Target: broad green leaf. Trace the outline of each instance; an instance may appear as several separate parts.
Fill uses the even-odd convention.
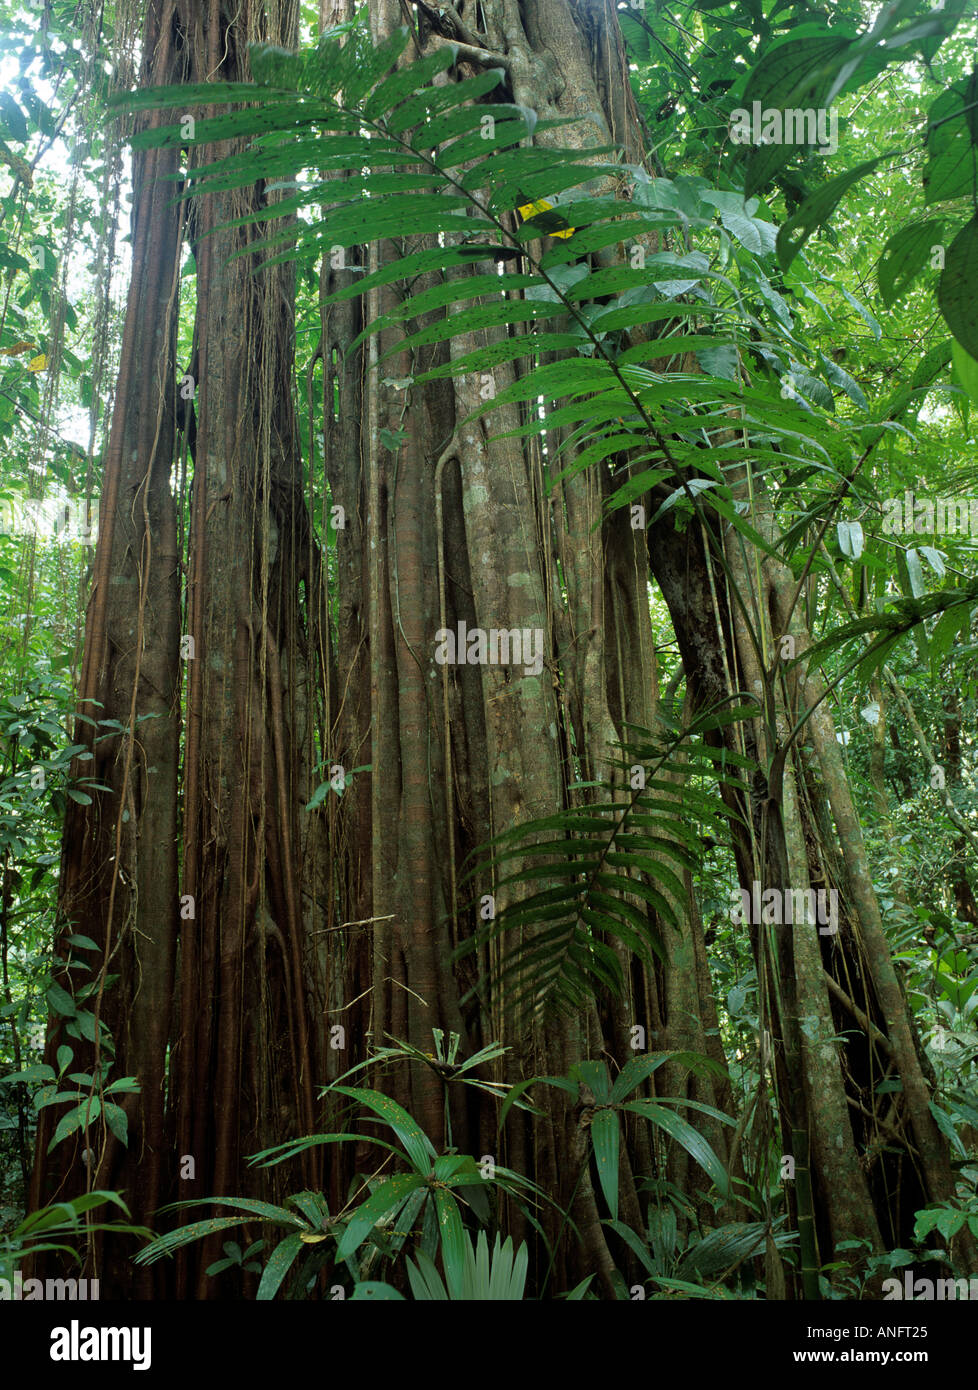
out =
[[[944,201],[973,196],[975,180],[978,175],[978,124],[974,116],[975,102],[978,97],[978,79],[973,75],[951,85],[933,104],[928,113],[928,127],[926,135],[927,161],[923,174],[924,202],[928,206]]]
[[[619,1114],[614,1108],[597,1109],[591,1123],[591,1135],[599,1181],[613,1221],[617,1221],[619,1205],[619,1154],[621,1138]]]
[[[47,1152],[50,1153],[56,1145],[71,1134],[87,1125],[93,1125],[102,1111],[102,1103],[96,1096],[84,1100],[72,1111],[62,1117],[48,1146]]]
[[[33,1065],[18,1072],[9,1073],[1,1078],[3,1082],[11,1084],[21,1082],[25,1083],[48,1082],[56,1080],[56,1073],[49,1064],[39,1063]]]
[[[446,1282],[453,1297],[458,1297],[456,1290],[460,1289],[464,1275],[468,1243],[463,1229],[457,1201],[448,1190],[436,1186],[432,1191],[437,1217]]]
[[[848,191],[856,184],[864,179],[891,155],[885,154],[863,162],[832,179],[807,198],[802,205],[779,230],[777,240],[778,258],[783,269],[787,270],[805,243],[816,229],[827,221]]]
[[[427,1136],[405,1109],[392,1099],[374,1090],[333,1085],[332,1090],[348,1096],[370,1109],[394,1130],[417,1172],[422,1173],[430,1172],[437,1153]]]
[[[942,313],[955,339],[970,357],[978,360],[978,296],[974,293],[978,281],[978,213],[959,232],[948,249],[938,288],[938,302]]]
[[[451,66],[454,61],[454,53],[450,45],[437,50],[422,60],[407,65],[380,82],[362,104],[362,114],[370,120],[381,117],[394,110],[404,101],[438,74]]]
[[[662,1065],[668,1062],[684,1067],[698,1075],[713,1075],[722,1079],[727,1075],[721,1066],[702,1054],[686,1051],[641,1054],[630,1059],[622,1069],[612,1088],[611,1100],[616,1103],[623,1101],[637,1086]]]
[[[759,103],[762,113],[767,110],[797,110],[827,108],[831,75],[849,49],[850,41],[845,35],[820,32],[813,26],[803,26],[784,39],[777,40],[768,47],[763,62],[755,67],[744,89],[741,105],[753,123],[754,102]],[[798,146],[785,143],[746,145],[748,152],[744,193],[749,196],[763,189],[778,170],[798,152]]]
[[[189,1224],[154,1240],[133,1257],[136,1264],[146,1264],[151,1263],[197,1240],[224,1230],[247,1223],[252,1217],[246,1216],[213,1218]]]
[[[978,405],[978,361],[968,353],[956,340],[952,340],[952,355],[956,376],[972,401]]]
[[[687,1122],[662,1105],[650,1100],[626,1102],[622,1108],[646,1118],[681,1145],[708,1175],[722,1195],[727,1194],[728,1180],[725,1170],[708,1142]]]
[[[836,526],[837,537],[841,551],[848,559],[857,560],[862,554],[864,546],[864,534],[860,522],[853,522],[839,521]]]
[[[891,307],[910,286],[932,257],[935,246],[942,246],[943,222],[937,218],[902,227],[889,238],[884,247],[878,268],[878,279],[881,295],[887,307]]]
[[[302,1234],[297,1232],[288,1236],[276,1246],[269,1258],[263,1272],[256,1295],[257,1301],[270,1301],[274,1298],[282,1282],[298,1256],[303,1252],[304,1247]]]
[[[47,988],[46,995],[49,1004],[52,1011],[61,1017],[70,1018],[76,1016],[77,1010],[75,1002],[65,989],[53,981]]]
[[[357,1207],[337,1247],[337,1257],[343,1260],[354,1253],[377,1223],[388,1217],[393,1219],[410,1194],[423,1185],[423,1179],[416,1173],[394,1174],[383,1182]]]
[[[9,137],[19,142],[27,141],[28,136],[28,124],[23,112],[9,92],[0,90],[0,120],[3,124]]]
[[[459,110],[461,103],[469,100],[474,101],[498,87],[506,76],[502,68],[493,68],[459,82],[450,82],[439,88],[428,88],[407,100],[391,113],[385,116],[384,126],[397,136],[414,126],[419,126],[412,141],[415,148],[425,150],[459,135],[471,128],[472,123],[481,120],[482,112]]]
[[[120,1106],[106,1102],[103,1106],[103,1112],[107,1125],[115,1137],[124,1145],[128,1145],[128,1118],[124,1109]]]
[[[636,1232],[616,1218],[603,1223],[615,1232],[631,1249],[645,1269],[648,1274],[653,1274],[655,1270],[655,1264],[647,1247]]]
[[[431,1257],[421,1249],[416,1256],[416,1262],[409,1258],[406,1263],[409,1282],[415,1301],[449,1301],[450,1296]]]
[[[406,1301],[403,1295],[392,1286],[381,1281],[361,1281],[356,1284],[350,1297],[350,1301]],[[408,1264],[409,1276],[411,1267],[409,1260]]]

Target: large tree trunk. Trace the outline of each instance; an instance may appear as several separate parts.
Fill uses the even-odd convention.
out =
[[[287,1134],[310,1131],[314,1122],[314,1089],[324,1059],[311,1008],[319,977],[312,934],[317,924],[303,902],[303,875],[315,853],[300,827],[301,806],[310,796],[308,760],[319,672],[299,598],[304,584],[308,614],[320,600],[321,568],[310,556],[310,525],[305,506],[293,399],[294,275],[281,267],[254,273],[256,258],[243,253],[259,232],[223,224],[257,211],[268,201],[261,183],[236,192],[195,199],[192,233],[197,262],[196,393],[197,429],[189,555],[188,630],[194,641],[185,758],[184,868],[182,890],[195,904],[181,931],[181,1028],[174,1048],[176,1132],[180,1154],[193,1157],[195,1172],[178,1186],[181,1198],[242,1190],[242,1157]],[[298,7],[226,4],[190,8],[188,33],[198,80],[250,81],[246,46],[260,42],[295,47]],[[301,1174],[311,1186],[317,1177],[309,1160]],[[204,158],[234,152],[207,147]]]
[[[629,1060],[633,1024],[646,1029],[650,1047],[711,1051],[705,1037],[715,1025],[700,924],[687,894],[684,930],[667,934],[668,964],[654,974],[623,956],[626,994],[565,1022],[514,1032],[505,992],[483,993],[481,1009],[460,1020],[455,1000],[472,982],[462,968],[448,969],[451,949],[480,926],[477,913],[458,902],[457,880],[466,852],[486,837],[576,803],[582,794],[570,784],[604,778],[625,724],[652,725],[656,703],[656,672],[648,603],[648,564],[642,539],[620,515],[598,523],[607,485],[584,473],[549,496],[538,442],[495,438],[527,422],[527,411],[506,405],[463,427],[461,420],[516,379],[522,364],[406,390],[396,385],[443,360],[436,354],[388,358],[380,375],[365,364],[340,380],[340,423],[362,407],[361,454],[367,462],[367,561],[379,569],[340,611],[366,612],[371,651],[374,893],[373,1036],[388,1032],[430,1051],[432,1026],[460,1030],[468,1047],[500,1039],[516,1049],[505,1076],[562,1073],[583,1056],[610,1056],[617,1067]],[[638,161],[642,148],[618,24],[610,7],[600,15],[564,0],[544,0],[522,10],[494,2],[479,7],[480,31],[426,10],[418,38],[423,53],[460,34],[468,45],[449,81],[501,58],[510,76],[506,97],[534,107],[543,118],[590,113],[559,136],[583,152],[616,139]],[[557,1286],[595,1270],[610,1295],[612,1264],[586,1162],[586,1113],[569,1112],[561,1096],[533,1134],[519,1116],[508,1124],[503,1158],[535,1176],[559,1201],[570,1202],[585,1239],[584,1255],[561,1247]],[[431,658],[433,633],[461,621],[483,628],[539,630],[545,637],[544,665],[540,676],[491,665],[436,668]],[[443,1104],[440,1084],[427,1069],[394,1080],[400,1099],[440,1137]],[[452,1139],[463,1152],[495,1148],[492,1118],[455,1098]],[[651,1172],[650,1136],[642,1130],[631,1136],[621,1183],[629,1219],[641,1225],[631,1170]],[[385,0],[371,8],[372,34],[378,40],[403,21],[398,4]],[[485,346],[499,334],[482,332],[452,339],[453,358]],[[390,288],[367,300],[367,321],[393,308],[398,295]],[[670,1176],[693,1187],[684,1155],[669,1154]],[[376,264],[418,247],[386,243],[375,249]],[[688,1082],[691,1097],[722,1102],[711,1083]],[[682,1075],[666,1069],[658,1083],[677,1092]],[[383,446],[406,422],[407,436],[395,451]],[[396,330],[384,332],[380,351],[396,346]],[[497,892],[495,910],[506,909],[506,891]],[[725,1152],[722,1134],[710,1132],[719,1153]],[[444,576],[440,591],[426,576]],[[601,260],[624,259],[621,248]]]
[[[932,1077],[916,1038],[886,939],[855,809],[819,674],[813,669],[780,675],[778,658],[804,653],[810,640],[795,598],[798,586],[790,570],[768,555],[749,563],[741,537],[731,530],[725,548],[729,579],[748,609],[729,607],[717,557],[718,540],[695,524],[682,534],[664,519],[648,532],[651,565],[670,607],[692,692],[698,704],[711,704],[741,691],[752,692],[765,715],[726,735],[730,747],[755,759],[759,772],[736,806],[746,822],[735,834],[738,874],[743,889],[832,890],[839,894],[838,930],[812,923],[749,924],[761,990],[761,1029],[770,1033],[772,1049],[761,1047],[762,1071],[767,1060],[778,1104],[784,1155],[794,1158],[795,1172],[787,1193],[804,1236],[810,1235],[808,1297],[816,1264],[830,1261],[840,1240],[864,1238],[875,1251],[912,1244],[915,1209],[952,1196],[954,1185],[945,1143],[929,1109]],[[774,545],[779,535],[760,484],[755,480],[753,523]],[[801,715],[814,708],[805,736],[788,746],[788,736]],[[896,1093],[877,1094],[882,1081],[897,1082]]]
[[[40,1115],[31,1197],[32,1207],[89,1186],[122,1189],[134,1213],[144,1218],[156,1208],[173,1171],[164,1141],[164,1074],[173,990],[177,911],[177,786],[179,718],[179,599],[180,563],[170,479],[175,417],[175,348],[182,209],[171,205],[177,151],[152,150],[133,159],[133,267],[112,424],[105,461],[95,578],[88,614],[80,703],[88,719],[115,721],[115,733],[97,738],[91,723],[80,723],[75,738],[95,755],[80,768],[112,788],[89,805],[70,803],[65,826],[59,907],[64,925],[59,954],[69,956],[68,936],[78,932],[97,942],[96,990],[80,1007],[106,1027],[115,1043],[115,1076],[137,1075],[142,1092],[123,1101],[129,1120],[128,1149],[99,1121],[46,1154],[58,1116],[48,1107]],[[189,68],[186,49],[169,0],[152,0],[148,7],[143,82],[155,84],[183,81]],[[67,1042],[74,1052],[73,1069],[95,1073],[108,1054],[99,1024],[92,1046],[53,1019],[44,1058],[54,1064],[57,1048]],[[109,1285],[130,1276],[119,1255],[93,1270]],[[119,975],[114,987],[103,988],[108,972]],[[146,1293],[151,1282],[143,1273],[136,1288]],[[73,952],[91,965],[90,953]],[[157,114],[147,124],[163,124]]]
[[[141,1094],[128,1098],[130,1147],[94,1130],[45,1158],[53,1112],[42,1112],[32,1200],[42,1201],[85,1180],[77,1154],[91,1148],[90,1183],[124,1190],[135,1220],[150,1222],[162,1200],[236,1191],[246,1185],[242,1156],[278,1138],[313,1128],[315,1083],[324,1069],[322,1026],[325,953],[313,936],[320,921],[301,889],[323,878],[322,824],[298,818],[312,791],[309,768],[321,718],[320,675],[328,662],[329,630],[322,617],[324,576],[305,508],[293,405],[293,276],[285,269],[252,275],[253,258],[231,259],[257,233],[212,228],[264,205],[263,188],[193,203],[173,206],[171,176],[179,167],[177,149],[136,154],[133,274],[104,484],[95,587],[88,620],[82,693],[93,715],[119,721],[126,732],[96,744],[86,725],[78,738],[95,746],[95,773],[113,789],[90,808],[72,805],[66,829],[61,907],[68,929],[91,935],[119,980],[94,1005],[116,1040],[116,1075],[136,1075]],[[145,30],[143,85],[248,78],[247,43],[296,44],[297,5],[192,4],[183,0],[149,0]],[[181,410],[194,461],[187,571],[187,631],[181,640],[179,557],[171,476],[177,415],[175,333],[183,231],[197,253],[195,355],[181,381]],[[160,1279],[116,1261],[98,1270],[107,1293],[149,1292]],[[183,875],[177,878],[181,657],[189,673],[183,767]],[[55,1027],[47,1047],[51,1059],[64,1031]]]

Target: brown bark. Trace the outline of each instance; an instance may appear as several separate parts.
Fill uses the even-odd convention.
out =
[[[90,718],[118,721],[124,732],[97,740],[91,724],[80,724],[75,737],[95,754],[80,770],[112,788],[95,796],[92,806],[70,803],[64,834],[59,908],[63,936],[76,932],[92,937],[101,952],[94,964],[99,987],[85,1005],[107,1027],[115,1043],[115,1076],[137,1075],[142,1092],[124,1100],[130,1123],[127,1149],[100,1122],[66,1140],[48,1157],[47,1148],[60,1113],[41,1111],[30,1200],[32,1207],[90,1186],[122,1189],[136,1220],[145,1220],[157,1205],[171,1175],[164,1140],[164,1064],[172,996],[178,907],[176,866],[179,667],[179,574],[174,505],[169,484],[174,438],[176,296],[182,216],[167,180],[177,167],[174,150],[153,150],[133,158],[133,267],[111,431],[105,460],[98,544],[79,701]],[[188,59],[171,0],[151,0],[147,12],[144,84],[183,81]],[[52,1020],[45,1055],[49,1063],[66,1040],[74,1050],[74,1070],[95,1070],[106,1048],[68,1039],[64,1025]],[[128,1274],[118,1253],[106,1260],[97,1246],[91,1271],[109,1285]],[[134,1285],[144,1296],[152,1283],[144,1271]],[[114,987],[103,989],[108,971],[120,975]],[[156,113],[145,124],[163,124]]]
[[[286,267],[256,270],[256,255],[243,255],[261,230],[222,225],[261,209],[269,197],[260,185],[195,199],[193,231],[197,263],[197,450],[192,501],[190,619],[196,657],[188,705],[183,892],[194,896],[195,916],[185,922],[180,980],[183,1023],[174,1051],[179,1078],[174,1115],[179,1152],[193,1156],[197,1171],[177,1188],[182,1198],[243,1189],[243,1155],[315,1126],[314,1088],[324,1060],[323,1017],[312,1015],[314,998],[323,1009],[318,917],[305,910],[303,868],[316,858],[321,822],[301,822],[301,809],[315,787],[310,764],[318,706],[316,686],[330,664],[328,625],[318,616],[318,651],[310,641],[310,621],[323,603],[323,573],[305,504],[293,398],[294,274]],[[292,48],[297,39],[297,7],[291,1],[278,8],[217,3],[187,11],[195,80],[249,81],[247,45],[263,41]],[[296,1166],[306,1184],[317,1183],[316,1159],[309,1155]],[[223,146],[202,152],[207,160],[235,150]],[[300,585],[306,590],[306,614],[300,610]],[[209,1291],[201,1271],[198,1297]]]
[[[784,764],[783,783],[771,788],[764,777],[750,800],[751,836],[735,838],[741,885],[805,890],[835,884],[841,900],[839,934],[820,938],[812,926],[780,927],[776,945],[762,928],[751,934],[760,976],[767,962],[777,980],[768,1015],[776,1043],[775,1076],[786,1145],[790,1130],[806,1135],[812,1161],[820,1260],[827,1260],[839,1240],[862,1234],[877,1248],[911,1243],[914,1208],[948,1197],[954,1190],[945,1147],[929,1110],[929,1087],[885,937],[852,800],[820,677],[813,672],[774,683],[776,731],[762,717],[743,727],[747,750],[765,773],[800,715],[814,707],[802,743],[810,740],[821,781],[814,784],[811,765],[793,745]],[[761,664],[743,613],[712,602],[708,571],[715,549],[659,523],[650,534],[650,557],[673,616],[689,679],[703,704],[738,688],[755,694],[761,711],[770,710],[770,674]],[[797,607],[790,611],[797,587],[791,572],[768,556],[762,560],[760,593],[738,537],[731,533],[726,549],[730,581],[745,599],[769,663],[783,634],[792,634],[799,654],[809,640]],[[904,1091],[892,1101],[876,1096],[876,1086],[889,1075],[899,1075]],[[761,530],[774,540],[778,535],[760,493]],[[843,866],[830,851],[826,829],[846,848]],[[828,798],[829,825],[811,796]]]

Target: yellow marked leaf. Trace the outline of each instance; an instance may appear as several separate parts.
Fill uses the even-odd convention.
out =
[[[28,370],[32,372],[39,372],[43,370],[47,367],[47,356],[43,353],[32,359],[28,365]]]
[[[546,199],[539,199],[525,205],[519,206],[518,211],[525,222],[541,213],[554,210],[554,205]],[[571,237],[574,233],[574,227],[566,230],[559,230],[552,232],[553,236],[566,239]]]
[[[304,1243],[318,1243],[329,1238],[324,1234],[318,1234],[306,1232],[300,1233],[300,1241]]]
[[[25,341],[20,341],[8,347],[0,349],[0,354],[8,356],[16,356],[35,348],[36,344]]]

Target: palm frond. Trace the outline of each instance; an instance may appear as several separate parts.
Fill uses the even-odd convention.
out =
[[[240,249],[259,269],[285,261],[330,259],[339,272],[323,306],[396,284],[399,302],[371,319],[348,352],[370,337],[396,329],[380,360],[408,351],[416,363],[403,388],[474,372],[486,375],[519,361],[517,379],[494,384],[470,418],[514,404],[524,409],[523,434],[581,427],[566,459],[545,458],[549,488],[587,467],[610,467],[615,480],[607,508],[623,507],[667,477],[701,517],[710,509],[766,552],[772,547],[745,521],[728,486],[725,468],[740,468],[745,450],[790,441],[792,455],[772,454],[783,466],[830,466],[838,473],[852,449],[846,428],[781,391],[779,376],[757,371],[749,387],[738,370],[715,375],[712,364],[741,362],[750,323],[737,286],[702,255],[644,249],[684,225],[687,213],[650,193],[648,175],[614,148],[543,148],[530,142],[578,119],[542,120],[524,106],[497,100],[502,69],[432,85],[455,61],[451,44],[420,60],[404,62],[409,35],[404,29],[375,48],[358,32],[324,35],[311,53],[293,54],[258,44],[249,51],[256,82],[142,90],[121,99],[132,110],[173,107],[202,113],[189,136],[186,121],[138,133],[137,145],[179,145],[195,151],[217,140],[242,142],[241,151],[182,173],[187,198],[267,181],[267,206],[237,222],[279,224]],[[804,349],[790,333],[764,328],[762,357],[785,370]],[[432,358],[429,349],[475,331],[486,336],[477,350]],[[715,435],[735,427],[739,435],[730,455],[717,455]],[[371,272],[365,263],[364,248],[386,242],[392,247]],[[623,264],[596,264],[593,254],[617,247]],[[705,200],[698,220],[708,227],[717,210]],[[698,492],[689,487],[690,473],[713,484]]]
[[[685,898],[684,873],[695,867],[703,836],[722,839],[731,814],[715,788],[724,781],[744,789],[736,771],[749,761],[704,742],[705,729],[756,713],[746,705],[702,717],[692,731],[680,730],[667,735],[633,727],[612,763],[612,776],[589,788],[591,799],[546,817],[531,820],[500,834],[474,854],[475,863],[462,881],[494,882],[494,896],[505,898],[505,906],[458,950],[461,956],[504,936],[506,948],[494,973],[493,988],[506,990],[509,1007],[516,1012],[544,1013],[577,1007],[598,988],[619,992],[623,982],[616,944],[645,961],[666,956],[663,928],[679,928]]]

